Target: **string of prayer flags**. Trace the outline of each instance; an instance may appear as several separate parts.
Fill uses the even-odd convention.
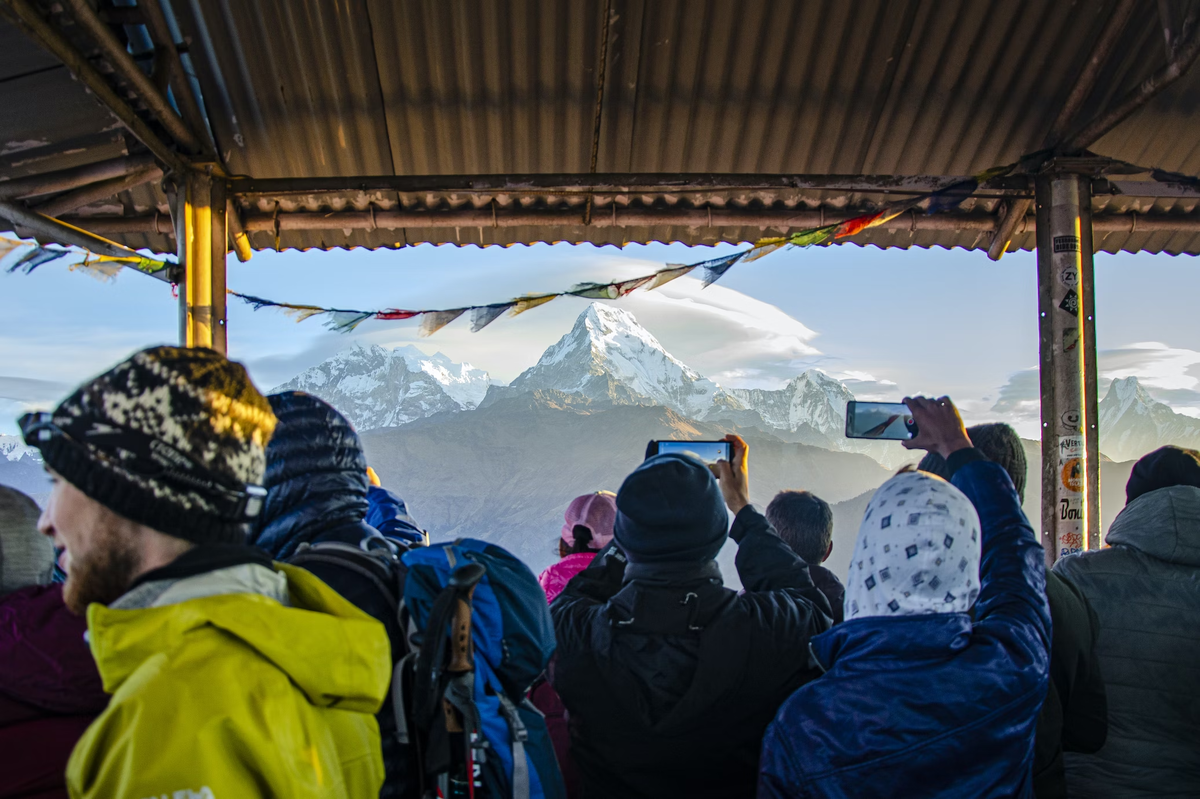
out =
[[[878,210],[841,221],[758,241],[752,247],[724,256],[692,264],[670,264],[648,275],[605,283],[590,282],[578,284],[566,291],[523,296],[503,302],[449,309],[360,311],[293,305],[275,302],[230,291],[231,295],[241,298],[258,310],[264,307],[278,307],[292,313],[302,312],[303,318],[322,313],[328,314],[327,327],[346,333],[368,319],[393,320],[421,317],[420,336],[430,336],[470,310],[471,332],[478,332],[506,313],[515,316],[564,296],[611,300],[619,299],[636,290],[655,290],[674,280],[700,269],[703,288],[718,281],[735,265],[752,262],[780,249],[809,247],[851,236],[884,223],[925,203],[936,210],[948,210],[958,206],[974,192],[981,183],[1009,172],[1017,165],[1011,164],[990,170],[922,195],[888,204]]]

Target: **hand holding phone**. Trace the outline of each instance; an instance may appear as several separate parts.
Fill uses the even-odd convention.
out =
[[[726,434],[725,439],[731,448],[730,458],[718,461],[709,467],[716,478],[726,504],[735,515],[750,503],[748,482],[748,445],[741,437],[734,434]]]
[[[850,401],[847,405],[845,436],[851,438],[906,441],[916,436],[920,432],[909,407],[903,403],[887,403]]]
[[[937,454],[946,459],[955,451],[973,446],[959,412],[948,396],[944,396],[935,400],[924,397],[906,398],[905,402],[921,426],[919,435],[914,436],[912,440],[903,442],[903,446],[908,449],[922,449]]]

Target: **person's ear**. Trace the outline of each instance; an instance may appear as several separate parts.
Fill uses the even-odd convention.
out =
[[[827,550],[823,558],[822,557],[822,562],[825,562],[830,556],[832,552],[833,545],[832,539],[827,548]]]

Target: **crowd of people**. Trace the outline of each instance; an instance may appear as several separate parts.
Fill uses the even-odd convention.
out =
[[[519,659],[518,644],[536,640],[534,667],[475,683],[496,701],[455,717],[448,692],[441,742],[494,704],[511,730],[511,750],[469,742],[503,772],[503,791],[469,773],[464,796],[629,797],[1116,797],[1200,796],[1200,453],[1170,446],[1137,462],[1104,549],[1062,558],[1048,571],[1040,538],[1021,509],[1027,465],[1019,437],[1005,424],[966,428],[951,400],[906,399],[920,432],[903,445],[927,455],[882,484],[867,505],[845,576],[821,567],[833,549],[830,505],[801,486],[778,494],[761,513],[749,500],[749,446],[729,434],[731,458],[711,465],[679,452],[650,456],[613,493],[599,489],[567,503],[554,566],[523,583],[516,567],[487,575],[502,606],[516,591],[537,594],[521,630],[478,656]],[[239,365],[210,350],[160,347],[140,352],[74,391],[53,411],[22,418],[24,440],[40,450],[53,487],[43,510],[15,489],[0,489],[0,797],[450,797],[459,783],[426,781],[445,749],[413,728],[412,702],[442,711],[443,698],[425,701],[429,674],[459,674],[472,649],[446,632],[500,630],[505,613],[459,628],[405,612],[406,573],[432,545],[399,496],[381,486],[350,423],[330,405],[301,391],[262,396]],[[444,588],[462,603],[486,569],[457,570]],[[731,539],[742,591],[726,587],[715,557]],[[540,735],[553,747],[549,771],[536,755]]]

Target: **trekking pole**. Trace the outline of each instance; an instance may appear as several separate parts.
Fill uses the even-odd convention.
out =
[[[459,568],[452,574],[447,587],[455,593],[455,605],[451,625],[449,662],[446,671],[449,678],[443,702],[447,730],[457,742],[451,746],[451,766],[443,795],[448,799],[476,799],[476,789],[482,786],[481,765],[484,758],[479,718],[474,702],[474,669],[472,631],[472,602],[474,589],[486,573],[486,567],[472,563]]]

